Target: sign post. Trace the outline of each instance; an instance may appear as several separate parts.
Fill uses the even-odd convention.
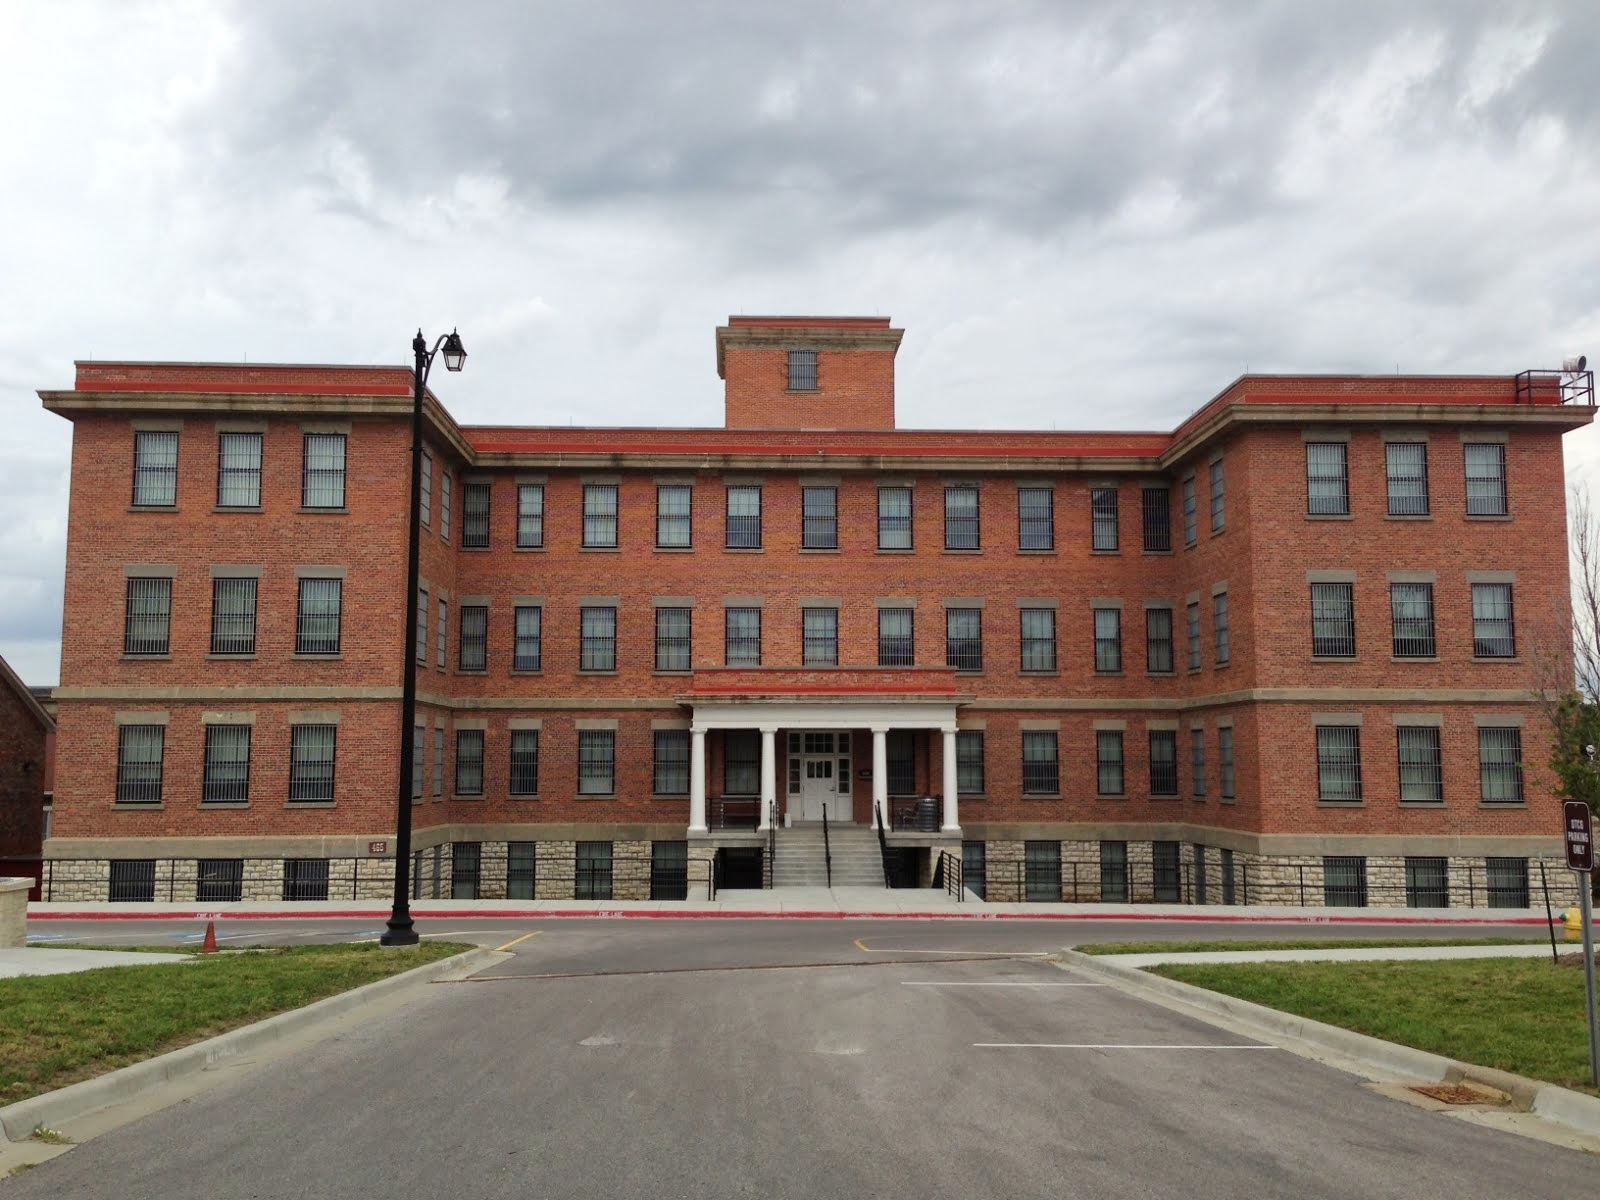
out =
[[[1592,1084],[1600,1088],[1600,1023],[1597,1019],[1596,988],[1592,921],[1591,882],[1594,863],[1591,813],[1586,802],[1568,800],[1564,805],[1564,836],[1567,864],[1577,875],[1582,928],[1591,1075]]]

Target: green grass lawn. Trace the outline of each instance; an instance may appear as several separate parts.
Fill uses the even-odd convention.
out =
[[[1225,965],[1173,964],[1151,968],[1152,973],[1465,1062],[1492,1067],[1590,1092],[1583,970],[1579,967],[1554,965],[1547,959],[1501,959],[1449,961],[1232,964]]]
[[[1090,955],[1236,951],[1439,946],[1472,946],[1548,944],[1548,938],[1489,937],[1473,939],[1365,939],[1353,938],[1260,940],[1160,941],[1091,943],[1071,947],[1079,952]]]
[[[427,940],[414,949],[388,950],[373,944],[313,946],[198,957],[190,962],[101,968],[72,974],[0,979],[0,1105],[22,1100],[153,1056],[462,951],[472,947]]]

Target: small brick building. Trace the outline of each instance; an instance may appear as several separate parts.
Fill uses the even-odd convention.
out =
[[[902,332],[880,318],[732,317],[715,338],[727,404],[722,428],[462,427],[428,395],[419,594],[404,597],[411,376],[405,368],[79,362],[75,389],[40,393],[74,428],[57,794],[47,868],[52,899],[384,896],[391,889],[406,605],[419,612],[417,749],[411,774],[418,895],[672,897],[719,865],[723,885],[781,877],[823,816],[846,844],[886,818],[893,862],[924,881],[955,859],[990,898],[1521,906],[1561,847],[1531,652],[1568,644],[1562,433],[1592,420],[1594,398],[1555,376],[1243,376],[1169,434],[899,429],[893,370]]]
[[[0,876],[24,876],[39,879],[53,764],[54,722],[32,692],[0,657]]]

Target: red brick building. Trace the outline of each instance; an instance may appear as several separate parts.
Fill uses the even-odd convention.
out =
[[[4,659],[0,657],[0,876],[39,878],[52,781],[54,722],[33,692],[17,676]]]
[[[1562,433],[1591,421],[1594,397],[1545,372],[1509,377],[1241,377],[1170,434],[898,429],[893,367],[902,332],[880,318],[732,318],[716,335],[727,414],[722,429],[463,427],[429,394],[419,595],[404,592],[410,373],[402,368],[79,362],[75,389],[40,393],[74,428],[57,794],[48,857],[53,898],[384,896],[390,886],[406,601],[419,606],[419,703],[413,782],[419,894],[671,896],[719,861],[723,884],[795,874],[820,817],[848,845],[889,812],[891,855],[926,879],[946,849],[992,898],[1525,905],[1531,865],[1560,849],[1530,651],[1568,643]]]

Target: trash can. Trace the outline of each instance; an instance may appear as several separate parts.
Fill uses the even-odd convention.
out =
[[[916,827],[919,832],[937,832],[939,827],[939,812],[940,802],[937,798],[925,797],[918,799],[916,806]]]

